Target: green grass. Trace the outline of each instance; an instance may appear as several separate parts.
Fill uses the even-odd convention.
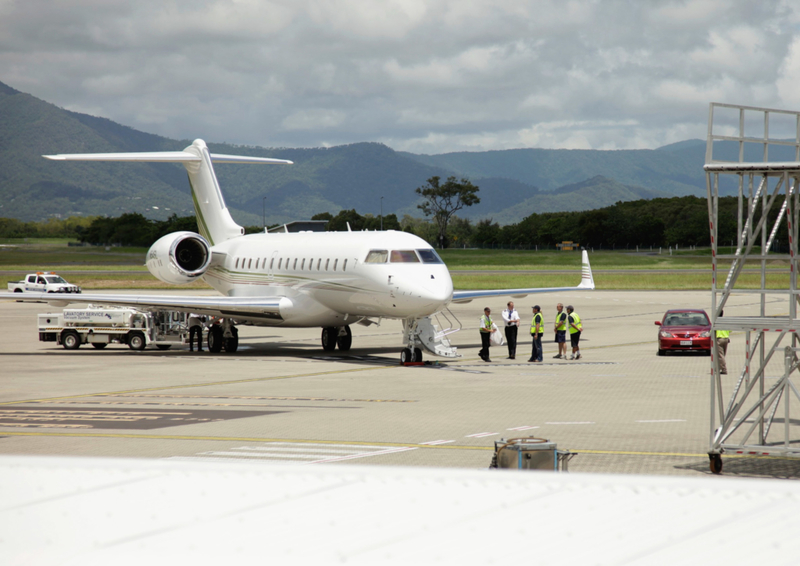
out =
[[[70,270],[67,280],[88,290],[138,288],[163,289],[209,289],[203,281],[179,287],[162,283],[151,276],[144,265],[147,249],[141,248],[70,247],[65,240],[11,241],[12,247],[0,247],[0,270],[23,274],[43,270],[49,271]],[[574,286],[579,283],[581,254],[577,252],[507,250],[466,250],[452,249],[439,252],[449,269],[453,270],[453,283],[458,290]],[[597,289],[680,289],[711,290],[710,251],[706,250],[682,250],[673,254],[650,255],[606,250],[589,253]],[[768,274],[768,288],[788,288],[788,263],[783,260],[770,260],[767,267],[775,270]],[[556,269],[571,272],[560,274],[459,274],[460,270],[483,271],[546,271]],[[741,275],[738,288],[759,288],[759,274],[748,273]],[[652,270],[652,273],[602,273],[597,270]],[[729,263],[720,261],[721,278],[725,277]],[[686,269],[704,269],[703,273],[687,273]],[[122,271],[126,273],[93,273],[89,271]],[[7,280],[19,279],[13,274],[3,278]],[[750,262],[751,267],[757,267],[759,262]]]

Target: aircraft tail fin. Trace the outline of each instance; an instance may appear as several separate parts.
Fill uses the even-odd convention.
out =
[[[175,152],[73,154],[46,155],[43,157],[54,160],[87,161],[147,162],[182,163],[187,170],[200,234],[213,245],[244,234],[244,229],[233,220],[223,198],[213,167],[212,163],[270,163],[291,164],[291,161],[277,159],[217,154],[211,154],[203,140],[198,139],[182,151]]]

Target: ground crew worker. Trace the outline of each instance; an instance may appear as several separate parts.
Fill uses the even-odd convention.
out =
[[[568,321],[572,350],[572,354],[569,359],[572,360],[576,360],[581,358],[579,347],[579,343],[582,329],[582,323],[578,314],[574,312],[573,308],[570,304],[567,308]]]
[[[563,310],[563,304],[558,303],[556,307],[557,311],[555,322],[555,341],[558,345],[558,354],[553,358],[560,359],[566,359],[567,356],[566,351],[566,334],[567,314]]]
[[[539,305],[537,305],[532,307],[533,313],[533,317],[531,325],[532,345],[532,352],[531,357],[527,362],[543,362],[543,356],[542,343],[541,341],[544,329],[543,318]]]
[[[492,310],[488,307],[486,307],[480,321],[480,332],[482,347],[478,355],[486,362],[491,362],[489,357],[490,337],[493,330],[493,323],[490,315]]]
[[[716,348],[720,373],[722,375],[727,375],[726,355],[729,342],[730,330],[716,330],[715,335]],[[720,311],[720,314],[718,318],[723,316],[724,311]]]
[[[189,327],[189,341],[190,351],[193,351],[194,337],[197,336],[198,351],[203,352],[202,340],[203,336],[203,323],[200,315],[192,313],[190,314],[188,323]]]
[[[509,354],[508,359],[515,359],[515,356],[517,341],[518,328],[521,322],[519,314],[515,309],[513,302],[509,302],[506,309],[503,311],[502,315],[505,325],[505,333]]]

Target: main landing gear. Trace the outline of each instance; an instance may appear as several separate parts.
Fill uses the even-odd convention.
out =
[[[215,324],[208,328],[207,345],[209,352],[218,353],[224,348],[227,353],[233,353],[237,351],[238,347],[238,331],[236,327],[231,324],[227,324],[223,323],[223,325]]]
[[[334,351],[338,345],[339,351],[349,351],[352,344],[352,334],[349,326],[344,326],[342,327],[326,327],[322,329],[321,340],[323,350],[328,351]]]

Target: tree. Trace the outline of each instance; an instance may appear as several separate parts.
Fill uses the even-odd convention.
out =
[[[444,184],[440,184],[440,176],[434,176],[427,180],[427,186],[418,187],[415,192],[425,198],[425,202],[417,206],[427,216],[432,216],[438,228],[440,249],[447,247],[447,225],[454,213],[466,206],[471,206],[480,202],[480,198],[476,194],[479,188],[471,183],[468,179],[462,178],[459,182],[454,176],[450,176]]]

